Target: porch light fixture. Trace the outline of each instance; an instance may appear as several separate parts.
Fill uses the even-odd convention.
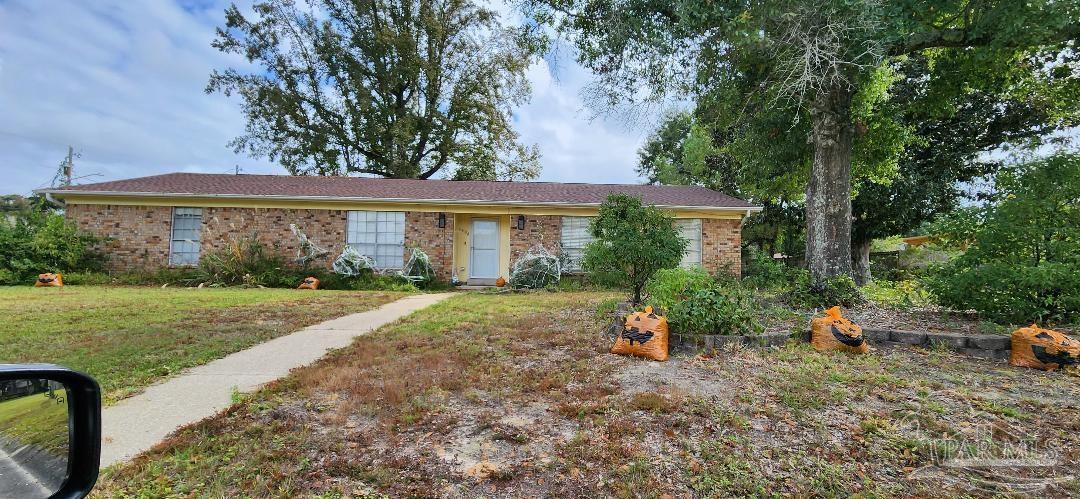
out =
[[[524,230],[525,228],[525,217],[524,215],[520,215],[517,217],[517,221],[516,225],[518,230]]]
[[[446,215],[443,211],[438,214],[437,224],[438,228],[445,228],[446,226]]]

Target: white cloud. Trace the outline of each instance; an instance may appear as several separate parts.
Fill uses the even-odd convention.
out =
[[[227,172],[237,163],[248,173],[285,173],[279,166],[233,153],[225,144],[243,131],[244,121],[237,102],[220,95],[203,93],[211,69],[246,64],[241,59],[221,54],[209,45],[228,2],[215,0],[193,6],[161,1],[51,1],[17,0],[0,4],[0,153],[1,193],[24,193],[47,184],[70,143],[82,154],[76,162],[76,175],[102,174],[84,181],[115,179],[177,171]],[[645,133],[600,120],[589,120],[578,92],[591,76],[570,60],[560,61],[558,82],[552,79],[547,63],[539,62],[529,70],[534,89],[532,101],[515,112],[516,124],[524,142],[540,144],[543,165],[542,180],[576,182],[635,182],[636,151]]]

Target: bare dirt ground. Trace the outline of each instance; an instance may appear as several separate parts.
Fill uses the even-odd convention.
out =
[[[106,472],[102,495],[519,497],[924,496],[1017,496],[1068,497],[1080,494],[1080,379],[1075,372],[1045,373],[935,350],[904,349],[876,350],[861,356],[819,353],[800,343],[768,350],[730,349],[710,358],[678,356],[661,363],[611,355],[601,330],[607,317],[594,311],[614,297],[589,293],[461,296],[426,310],[240,403],[227,413],[191,427],[128,466]]]

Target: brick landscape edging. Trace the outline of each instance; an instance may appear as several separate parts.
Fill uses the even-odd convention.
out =
[[[973,336],[951,333],[922,332],[864,327],[863,334],[872,347],[909,347],[914,346],[931,347],[935,345],[942,345],[956,352],[975,357],[992,360],[1008,360],[1011,348],[1011,337],[1002,335],[979,335]],[[770,333],[756,335],[685,335],[672,333],[668,336],[671,352],[693,353],[704,351],[720,350],[729,344],[739,344],[749,347],[761,347],[782,346],[790,339],[805,342],[810,342],[810,331]],[[608,328],[608,335],[615,336],[622,330],[626,315],[630,313],[629,304],[621,303],[615,311],[613,321]]]
[[[972,336],[953,333],[928,333],[909,331],[872,328],[863,328],[864,335],[872,346],[921,346],[928,347],[936,345],[942,345],[954,351],[975,357],[993,360],[1007,360],[1011,350],[1011,336],[999,335],[978,335]]]

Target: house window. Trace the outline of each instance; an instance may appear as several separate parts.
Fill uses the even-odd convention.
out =
[[[675,224],[676,228],[682,238],[686,239],[688,243],[680,266],[685,268],[701,266],[701,249],[702,227],[701,219],[676,219]]]
[[[381,269],[398,269],[403,268],[405,213],[401,212],[369,211],[349,211],[347,221],[347,244],[353,247],[362,254],[374,259],[376,268]]]
[[[585,246],[594,240],[590,232],[590,224],[593,219],[592,217],[575,217],[563,216],[561,223],[561,243],[562,253],[565,258],[566,266],[565,271],[569,273],[582,272],[581,263]]]
[[[170,265],[179,266],[192,266],[198,264],[200,249],[201,219],[201,208],[186,208],[176,207],[173,211],[170,251]]]

